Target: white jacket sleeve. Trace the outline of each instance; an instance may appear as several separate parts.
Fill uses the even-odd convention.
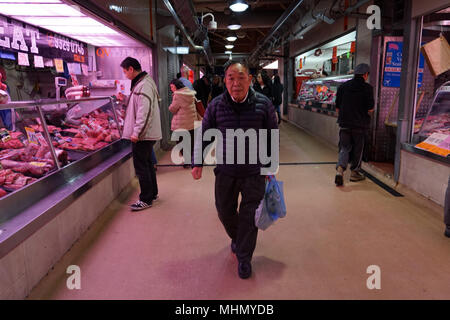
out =
[[[134,97],[130,97],[130,99],[136,99],[137,103],[136,104],[136,118],[134,127],[133,132],[133,136],[139,138],[146,125],[151,122],[151,99],[146,93],[140,92],[136,92]]]

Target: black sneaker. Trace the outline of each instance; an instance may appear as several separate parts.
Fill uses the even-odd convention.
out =
[[[159,196],[157,195],[153,198],[153,202],[154,202],[159,200]]]
[[[233,240],[231,243],[231,249],[232,253],[236,254],[236,244]]]
[[[338,166],[336,170],[335,182],[336,186],[342,186],[343,184],[343,175],[344,171],[342,167],[340,166]]]
[[[144,202],[140,200],[137,201],[137,202],[131,205],[132,212],[133,211],[138,211],[146,209],[151,207],[152,206],[151,202],[150,204]]]
[[[251,276],[252,270],[251,263],[249,262],[239,262],[238,267],[238,273],[240,278],[242,279],[246,279],[250,277]]]
[[[339,173],[337,173],[335,177],[335,183],[337,187],[338,185],[338,187],[343,185],[343,175]]]
[[[450,227],[446,227],[444,234],[446,237],[450,238]]]

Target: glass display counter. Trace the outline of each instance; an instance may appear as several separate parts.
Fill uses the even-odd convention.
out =
[[[93,154],[121,139],[125,113],[112,97],[99,97],[74,100],[43,100],[28,102],[16,102],[0,105],[0,110],[11,109],[13,116],[13,131],[0,127],[0,199],[8,196],[44,179],[53,173],[62,170],[69,165]]]

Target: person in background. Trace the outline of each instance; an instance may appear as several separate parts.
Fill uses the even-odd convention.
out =
[[[196,92],[196,98],[202,102],[205,109],[207,108],[209,95],[211,91],[211,86],[210,81],[206,75],[205,75],[200,79],[196,80],[194,83],[194,89]]]
[[[180,79],[181,77],[181,73],[179,72],[178,74],[177,72],[176,79]]]
[[[189,88],[190,90],[194,90],[194,88],[192,84],[188,79],[189,79],[189,68],[185,66],[182,66],[180,70],[181,75],[182,76],[178,79],[181,80],[185,87]]]
[[[171,105],[169,107],[169,111],[174,115],[172,119],[171,126],[171,130],[185,130],[189,131],[191,143],[191,155],[193,154],[194,146],[194,121],[201,120],[198,116],[195,104],[195,92],[184,86],[184,85],[179,79],[175,79],[170,82],[170,87],[173,93],[173,97]],[[187,164],[185,159],[184,168],[190,168],[192,165]]]
[[[261,174],[261,164],[259,160],[254,164],[249,161],[249,140],[245,144],[245,162],[241,164],[230,163],[218,164],[214,170],[215,178],[215,202],[219,217],[228,235],[231,239],[231,251],[236,254],[238,261],[238,274],[241,279],[250,278],[252,271],[251,261],[256,244],[258,230],[255,224],[255,213],[265,193],[265,176]],[[219,129],[223,136],[223,159],[227,159],[227,145],[229,141],[225,136],[228,129],[256,130],[259,140],[260,129],[272,130],[278,129],[275,111],[271,101],[263,95],[254,91],[251,87],[251,78],[248,66],[243,63],[233,61],[225,68],[225,83],[227,91],[217,97],[209,104],[202,122],[202,135],[211,128]],[[202,163],[195,163],[191,173],[195,180],[202,179]],[[202,155],[208,143],[204,141],[203,145],[196,143],[195,154]],[[267,145],[267,150],[271,150],[269,144],[272,142],[268,138]],[[237,154],[237,148],[235,144],[233,153]],[[239,205],[239,195],[241,195],[241,200]]]
[[[277,113],[278,117],[278,124],[280,124],[281,120],[281,113],[280,106],[282,102],[282,97],[284,88],[282,84],[281,83],[279,75],[275,75],[272,89],[273,95],[273,103]]]
[[[12,116],[12,110],[10,109],[6,109],[4,110],[0,110],[0,116],[3,123],[6,129],[11,131],[13,129]],[[6,84],[6,73],[4,69],[0,67],[0,90],[4,91],[6,93],[6,97],[3,102],[4,104],[9,103],[10,99],[9,93],[10,94],[8,86]]]
[[[155,152],[153,148],[152,149],[152,153],[151,158],[153,166],[155,171],[157,171],[157,160]]]
[[[357,182],[365,179],[365,176],[360,172],[364,148],[365,137],[370,126],[370,117],[369,113],[374,107],[374,102],[373,87],[365,81],[368,80],[370,69],[369,65],[362,63],[355,68],[355,73],[354,78],[346,82],[339,87],[336,96],[336,108],[338,111],[338,123],[340,127],[339,138],[339,157],[336,169],[335,183],[337,187],[343,185],[343,174],[347,167],[349,162],[351,162],[351,171],[350,181]]]
[[[127,105],[123,131],[123,138],[132,141],[132,152],[133,162],[140,186],[141,193],[137,202],[131,205],[132,211],[139,211],[151,207],[154,200],[158,199],[158,189],[154,165],[151,158],[154,144],[162,138],[159,104],[159,96],[155,82],[145,71],[142,71],[140,63],[132,57],[128,57],[122,61],[121,66],[124,74],[131,82],[131,92],[128,98],[119,92],[119,100],[127,100],[125,104]]]
[[[224,92],[224,87],[222,82],[222,78],[218,75],[214,75],[211,91],[211,100],[218,96]]]
[[[444,222],[446,226],[444,234],[446,237],[450,238],[450,175],[448,179],[448,184],[446,192],[444,207]]]
[[[256,91],[263,94],[267,97],[272,101],[273,100],[273,96],[270,78],[264,73],[261,73],[261,72],[257,74],[257,78],[255,83],[254,86],[255,91]]]

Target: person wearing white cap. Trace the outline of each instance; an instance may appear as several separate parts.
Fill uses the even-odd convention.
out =
[[[336,169],[335,183],[337,187],[343,185],[343,174],[350,161],[351,165],[351,172],[350,181],[354,182],[364,180],[365,176],[360,172],[366,134],[370,126],[370,117],[369,113],[374,107],[373,87],[365,81],[368,80],[370,69],[369,65],[362,63],[355,68],[354,78],[341,85],[338,89],[336,96],[336,108],[339,112],[338,117],[338,123],[340,127],[339,138],[339,157]]]

